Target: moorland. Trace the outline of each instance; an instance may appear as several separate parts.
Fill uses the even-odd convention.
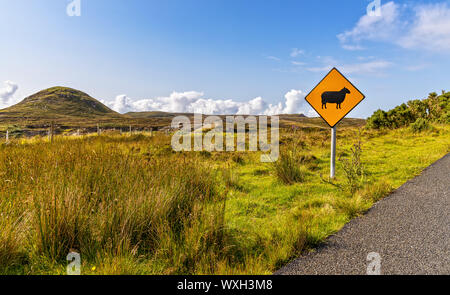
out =
[[[125,114],[116,113],[89,96],[67,88],[52,88],[0,112],[0,126],[4,136],[7,130],[10,136],[0,147],[0,274],[66,274],[68,252],[81,253],[83,274],[270,274],[296,257],[312,250],[351,220],[366,213],[374,204],[450,151],[449,93],[432,94],[426,99],[406,103],[391,111],[378,111],[367,120],[347,118],[338,127],[338,157],[336,179],[329,179],[330,131],[320,119],[294,115],[280,115],[280,159],[274,163],[260,163],[260,152],[174,152],[171,147],[171,130],[164,129],[175,115],[160,112]],[[56,133],[51,141],[46,133],[50,124],[56,124]],[[102,130],[99,134],[95,131],[98,124]]]

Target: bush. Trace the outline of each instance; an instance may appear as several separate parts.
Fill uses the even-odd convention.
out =
[[[417,133],[427,130],[431,129],[431,125],[424,119],[422,118],[418,118],[415,122],[410,125],[412,132]]]
[[[443,91],[443,94],[439,96],[435,93],[431,93],[427,99],[419,100],[412,100],[393,109],[387,112],[378,109],[372,116],[367,119],[367,128],[372,129],[382,129],[386,128],[391,129],[407,126],[418,121],[420,119],[430,122],[435,122],[445,124],[450,123],[450,92]],[[417,123],[423,125],[422,120]]]
[[[440,118],[440,122],[446,124],[450,124],[450,109],[446,114],[441,117],[443,118]]]
[[[361,143],[359,140],[358,143],[353,145],[350,149],[350,156],[346,157],[342,156],[339,157],[339,161],[343,169],[345,178],[344,186],[342,188],[346,191],[350,193],[350,195],[354,195],[357,190],[362,186],[364,178],[364,169],[361,157],[362,153]]]
[[[301,168],[303,165],[302,160],[304,160],[304,157],[302,157],[298,150],[297,143],[292,143],[287,146],[283,147],[280,151],[280,156],[278,160],[272,164],[272,168],[275,174],[279,180],[285,184],[289,185],[300,182],[303,182],[305,176]]]
[[[376,129],[389,128],[389,125],[387,117],[387,113],[385,111],[378,109],[373,115],[367,119],[367,128],[372,129]]]

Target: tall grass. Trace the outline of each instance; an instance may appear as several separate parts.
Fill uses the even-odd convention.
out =
[[[302,169],[304,156],[303,158],[300,151],[301,147],[302,147],[301,142],[290,142],[287,146],[283,146],[280,150],[280,156],[278,161],[272,163],[272,169],[276,177],[283,183],[289,185],[300,182],[303,182],[305,177],[304,171]]]
[[[16,251],[29,243],[28,250],[35,252],[29,255],[44,256],[57,263],[63,263],[69,251],[78,251],[84,261],[93,264],[104,264],[105,259],[118,258],[156,261],[150,270],[174,273],[194,273],[199,264],[205,273],[214,272],[214,263],[224,251],[224,203],[226,192],[211,169],[185,157],[139,156],[134,148],[127,149],[117,141],[111,144],[111,138],[103,137],[94,138],[56,141],[52,145],[42,142],[35,143],[31,146],[14,143],[2,148],[0,155],[0,170],[6,185],[0,188],[2,204],[8,199],[9,206],[21,208],[15,215],[16,219],[2,216],[8,212],[2,208],[0,246],[0,269],[10,265],[18,258]],[[21,228],[25,225],[30,229],[24,232]],[[26,221],[22,216],[31,216]]]
[[[0,274],[7,273],[8,271],[21,266],[26,260],[26,256],[24,246],[22,243],[24,240],[26,230],[25,223],[25,215],[17,216],[14,211],[10,203],[4,200],[0,200],[0,266]]]
[[[416,135],[406,131],[366,131],[362,136],[364,146],[371,146],[362,153],[354,144],[358,139],[354,129],[342,129],[338,136],[340,150],[354,147],[341,155],[345,162],[338,166],[336,180],[331,185],[321,180],[320,175],[329,170],[328,132],[317,131],[294,133],[282,132],[280,161],[272,165],[261,163],[259,153],[174,153],[170,145],[170,136],[157,133],[153,136],[106,133],[100,136],[56,137],[52,145],[47,138],[14,139],[7,145],[0,146],[0,274],[65,274],[67,265],[66,256],[70,250],[81,253],[82,274],[269,274],[306,250],[317,245],[355,216],[362,214],[376,202],[448,151],[448,128],[437,126],[438,132]]]

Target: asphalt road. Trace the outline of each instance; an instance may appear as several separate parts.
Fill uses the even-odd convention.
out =
[[[366,274],[369,265],[368,254],[372,252],[378,253],[380,258],[381,274],[450,274],[450,153],[425,170],[421,175],[408,182],[389,196],[379,202],[365,215],[352,221],[336,234],[328,238],[326,242],[315,251],[299,258],[275,273],[283,275],[348,274]]]

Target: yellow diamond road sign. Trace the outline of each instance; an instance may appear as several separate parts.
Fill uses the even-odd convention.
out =
[[[348,79],[335,68],[333,68],[313,90],[307,95],[305,99],[326,122],[332,128],[338,124],[343,118],[357,106],[365,97]]]

